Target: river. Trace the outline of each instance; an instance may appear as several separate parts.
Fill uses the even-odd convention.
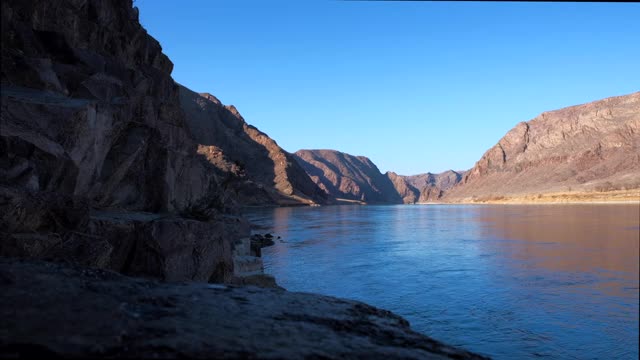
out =
[[[311,292],[357,300],[395,312],[409,320],[413,329],[439,340],[499,359],[529,358],[588,359],[638,359],[638,333],[640,206],[636,204],[622,205],[409,205],[296,207],[247,209],[246,214],[259,233],[268,232],[281,237],[274,246],[263,249],[265,272],[274,275],[280,285],[291,291]]]

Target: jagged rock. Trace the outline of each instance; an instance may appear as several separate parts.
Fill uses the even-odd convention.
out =
[[[544,113],[530,121],[520,123],[507,133],[495,146],[488,150],[465,176],[460,184],[449,191],[444,197],[449,201],[479,198],[489,199],[493,196],[509,196],[539,194],[554,192],[623,190],[640,188],[640,91],[629,95],[614,97]]]
[[[249,224],[242,218],[231,216],[224,216],[218,219],[203,221],[188,219],[169,214],[135,213],[129,212],[99,211],[91,217],[89,232],[108,240],[113,248],[112,254],[107,268],[131,275],[148,277],[171,281],[181,281],[188,280],[218,282],[231,282],[234,275],[233,245],[230,239],[249,236]]]
[[[326,202],[326,196],[309,178],[290,153],[286,152],[270,137],[247,123],[234,106],[225,106],[211,94],[205,93],[199,94],[180,86],[180,101],[186,115],[186,122],[193,137],[199,144],[199,153],[205,155],[209,162],[221,170],[226,188],[237,196],[243,205],[279,204],[284,205],[322,203]]]
[[[2,2],[0,162],[0,255],[57,259],[167,280],[231,281],[233,277],[232,244],[234,239],[248,236],[247,228],[221,214],[237,214],[238,208],[234,198],[219,181],[217,170],[199,150],[186,124],[179,97],[179,89],[170,75],[173,66],[157,42],[140,25],[131,1],[111,0],[8,0]]]
[[[369,159],[363,156],[355,156],[333,150],[299,150],[294,154],[297,160],[314,182],[334,200],[347,200],[366,203],[402,203],[402,199],[396,191],[392,183],[385,175],[381,174],[376,165]]]
[[[208,163],[198,152],[186,129],[178,97],[178,89],[170,75],[172,64],[162,52],[160,46],[140,25],[130,2],[53,0],[49,1],[22,1],[10,0],[2,2],[2,117],[0,125],[0,143],[2,182],[6,185],[36,191],[49,191],[88,198],[93,206],[108,206],[140,211],[181,211],[193,207],[224,208],[227,201]]]
[[[393,172],[387,172],[386,175],[392,182],[396,190],[403,200],[404,203],[417,203],[437,201],[441,199],[447,191],[460,182],[465,172],[458,172],[451,170],[436,174],[429,173],[407,176],[399,175]]]
[[[278,289],[266,289],[195,283],[170,284],[126,277],[112,272],[37,261],[21,261],[0,257],[0,315],[2,322],[0,329],[0,356],[4,358],[31,355],[50,357],[221,358],[300,359],[305,358],[342,359],[482,359],[477,355],[448,346],[411,330],[407,321],[393,313],[357,302],[310,294],[289,292]]]
[[[250,239],[251,255],[260,257],[262,248],[274,245],[275,243],[271,234],[268,233],[264,235],[259,234],[255,234],[251,235]]]

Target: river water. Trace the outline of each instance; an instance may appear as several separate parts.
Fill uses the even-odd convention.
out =
[[[274,275],[280,285],[291,291],[311,292],[357,300],[395,312],[409,320],[413,329],[439,340],[499,359],[529,358],[588,359],[638,359],[640,204],[626,205],[429,205],[337,206],[247,209],[246,214],[261,234],[267,232],[283,237],[274,246],[263,249],[265,272]]]

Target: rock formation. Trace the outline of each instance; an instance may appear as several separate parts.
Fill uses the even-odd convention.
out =
[[[444,193],[460,181],[464,173],[450,170],[439,174],[428,173],[409,176],[398,175],[392,171],[382,175],[376,165],[369,159],[363,156],[355,156],[333,150],[299,150],[294,154],[311,179],[335,202],[341,202],[345,201],[374,204],[379,203],[394,204],[403,203],[408,204],[438,201],[443,197]]]
[[[389,178],[382,174],[374,163],[369,159],[363,156],[355,156],[333,150],[300,150],[293,154],[312,180],[335,201],[345,200],[366,203],[402,203],[402,199],[398,194]]]
[[[488,150],[469,172],[464,177],[462,181],[445,195],[447,201],[463,201],[559,192],[586,192],[633,189],[640,189],[640,91],[629,95],[614,97],[544,113],[530,121],[520,123],[507,133],[495,146]]]
[[[198,152],[206,156],[209,161],[221,170],[220,175],[227,191],[231,191],[243,205],[281,204],[286,205],[324,203],[326,201],[325,194],[309,178],[291,154],[280,148],[276,142],[253,126],[247,124],[234,106],[225,106],[214,96],[208,93],[198,94],[180,85],[180,100],[186,116],[186,123],[194,139],[199,145]]]
[[[396,190],[404,203],[409,204],[417,203],[434,202],[438,201],[443,198],[444,194],[461,180],[465,172],[458,172],[449,170],[442,173],[436,174],[429,173],[407,176],[399,175],[393,172],[387,172],[386,175],[392,182]]]
[[[282,290],[195,283],[161,283],[127,277],[108,271],[66,266],[59,264],[34,261],[10,261],[0,258],[0,315],[2,322],[0,329],[0,358],[34,357],[39,358],[77,357],[82,358],[211,358],[292,359],[314,358],[335,359],[477,359],[484,358],[468,352],[450,347],[411,330],[406,320],[389,312],[358,302],[311,294],[287,292]]]
[[[168,280],[237,281],[233,257],[234,246],[249,235],[249,225],[237,215],[237,205],[232,195],[224,189],[218,170],[199,150],[198,143],[192,138],[181,107],[178,87],[170,76],[173,65],[162,52],[159,44],[139,25],[137,9],[129,1],[43,0],[37,1],[10,0],[2,2],[0,158],[0,255],[11,256],[62,259],[86,265],[107,268],[128,274],[153,277]]]

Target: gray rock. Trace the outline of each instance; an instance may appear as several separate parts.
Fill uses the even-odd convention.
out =
[[[0,294],[0,357],[11,357],[29,354],[70,357],[217,358],[303,359],[310,358],[337,359],[479,359],[483,357],[443,344],[411,330],[407,321],[392,313],[357,302],[310,294],[289,292],[281,290],[196,283],[170,284],[126,277],[112,272],[30,260],[26,261],[0,258],[0,281],[3,290]]]

